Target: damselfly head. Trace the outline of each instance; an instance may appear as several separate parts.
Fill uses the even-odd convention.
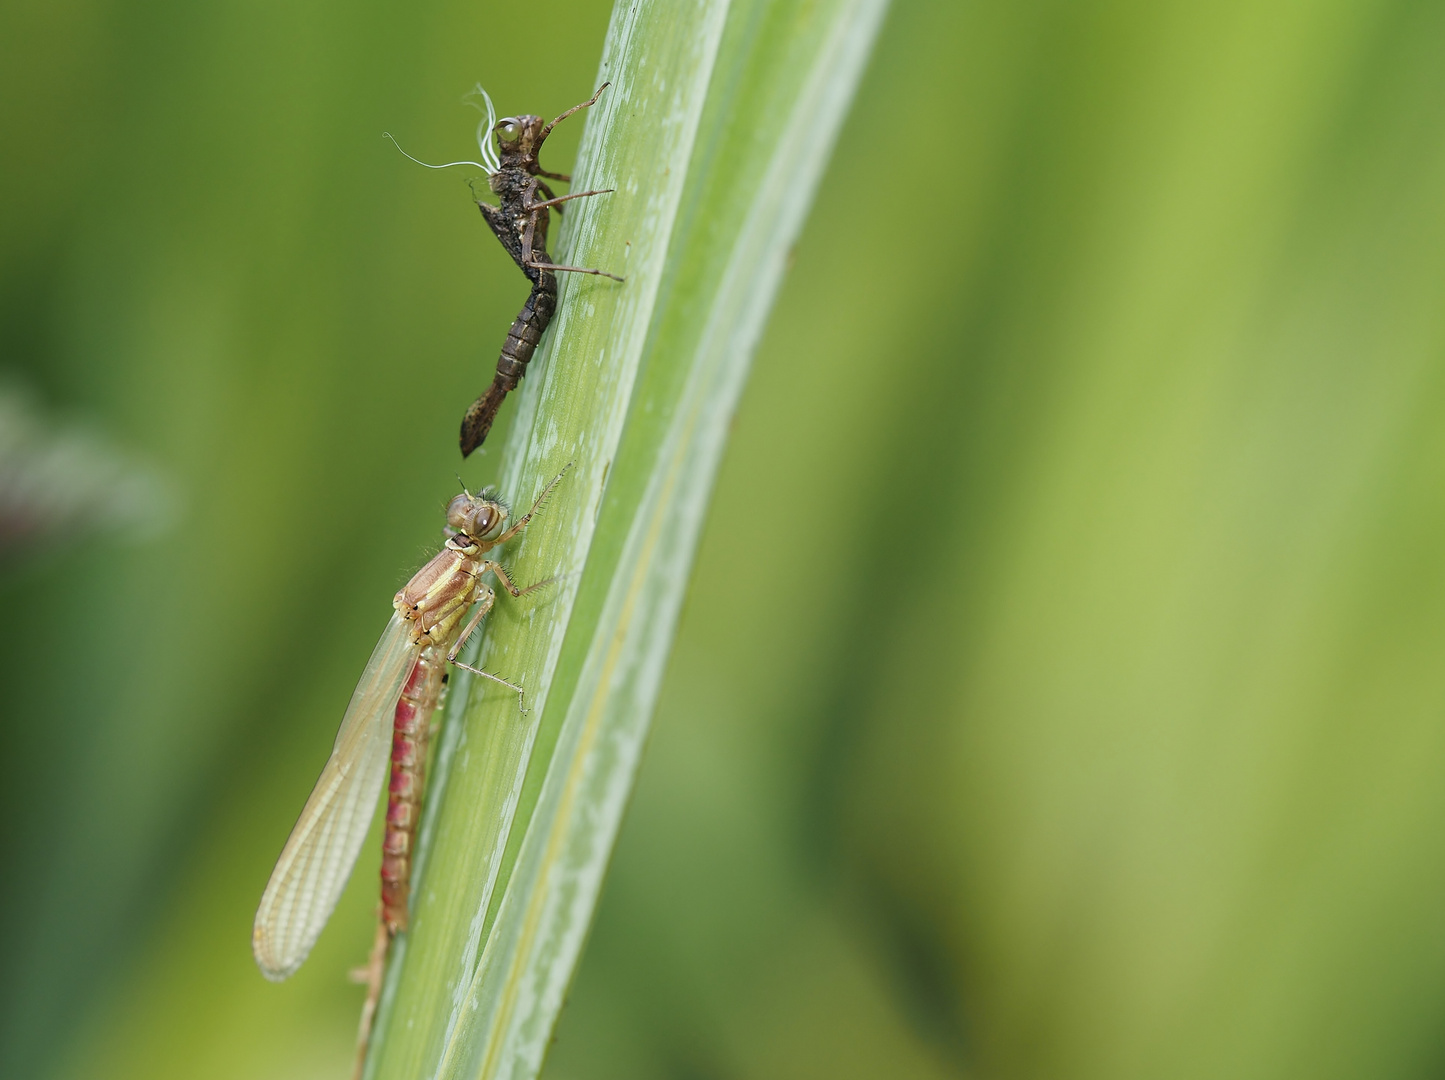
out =
[[[464,491],[453,498],[447,508],[447,523],[450,528],[475,540],[485,540],[500,529],[508,514],[507,508],[498,500],[483,494],[473,495]]]

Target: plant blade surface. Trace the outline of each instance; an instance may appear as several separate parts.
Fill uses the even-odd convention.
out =
[[[579,477],[560,488],[543,543],[519,556],[522,579],[582,569],[521,624],[489,626],[481,662],[490,670],[521,672],[535,687],[531,715],[520,722],[502,695],[473,682],[469,704],[450,720],[423,842],[422,880],[411,940],[397,949],[369,1076],[535,1077],[582,946],[641,753],[728,426],[787,260],[886,7],[883,0],[699,3],[686,35],[653,4],[618,5],[599,77],[615,82],[589,123],[576,184],[619,189],[615,204],[591,199],[562,247],[568,261],[628,274],[624,287],[566,281],[543,378],[530,386],[510,445],[506,489],[519,504],[564,464],[576,460]],[[528,825],[510,877],[504,853],[514,823]],[[523,790],[526,769],[538,777],[549,762],[539,793]]]

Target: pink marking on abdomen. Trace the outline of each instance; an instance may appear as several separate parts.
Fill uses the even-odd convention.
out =
[[[381,869],[382,897],[382,917],[389,931],[394,934],[407,927],[412,855],[424,791],[430,720],[440,700],[446,663],[444,651],[429,646],[422,650],[397,703],[394,714],[392,757]]]

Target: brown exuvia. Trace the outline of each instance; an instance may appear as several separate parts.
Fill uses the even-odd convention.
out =
[[[540,149],[553,128],[568,116],[595,103],[609,84],[605,82],[589,100],[572,107],[548,124],[534,114],[503,118],[491,127],[496,141],[497,167],[489,171],[489,187],[501,202],[497,207],[477,202],[485,221],[532,284],[531,293],[507,334],[491,386],[469,407],[461,423],[460,446],[464,458],[483,443],[505,396],[518,385],[534,352],[555,311],[557,296],[556,271],[592,274],[623,281],[617,276],[600,270],[554,264],[546,249],[550,209],[570,200],[611,192],[607,189],[555,196],[543,178],[570,182],[570,176],[541,169],[538,160]]]

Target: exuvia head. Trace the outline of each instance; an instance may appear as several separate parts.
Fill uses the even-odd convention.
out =
[[[449,502],[446,513],[447,524],[452,529],[476,541],[484,541],[499,532],[509,513],[508,508],[497,499],[484,492],[474,495],[464,490]]]
[[[519,167],[529,172],[536,166],[541,146],[550,130],[550,126],[540,117],[533,114],[504,118],[494,124],[493,129],[496,139],[498,156],[503,167]]]
[[[610,83],[604,82],[591,99],[572,107],[550,122],[544,123],[541,117],[530,115],[507,117],[498,122],[493,102],[483,87],[478,83],[468,98],[480,97],[483,104],[471,103],[486,115],[476,131],[481,161],[460,161],[437,165],[423,162],[402,150],[390,133],[384,133],[407,158],[429,168],[441,169],[459,165],[470,165],[484,169],[490,178],[495,177],[503,166],[520,167],[530,174],[538,174],[538,157],[542,145],[556,124],[579,110],[593,105]],[[488,131],[495,137],[495,145],[488,136]]]

